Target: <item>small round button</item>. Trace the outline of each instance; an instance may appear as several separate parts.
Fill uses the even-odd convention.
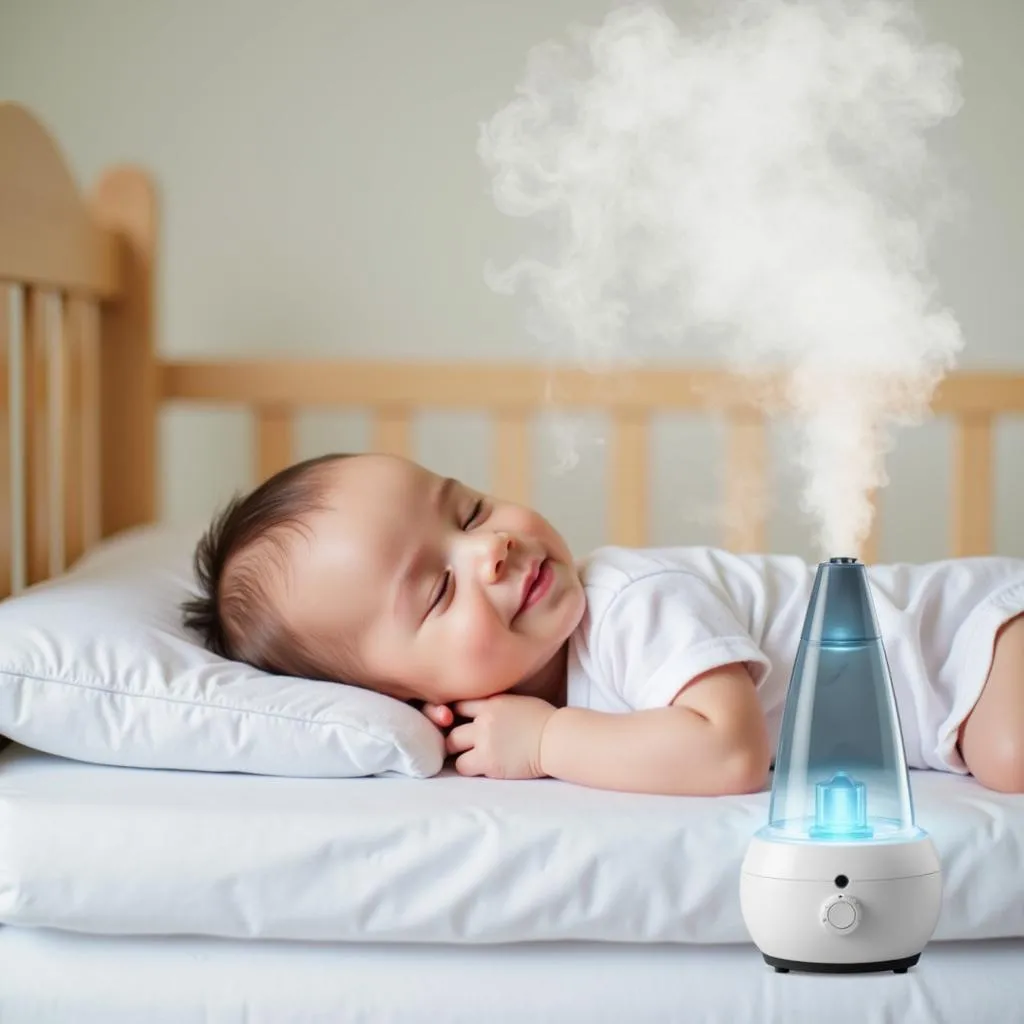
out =
[[[841,934],[847,934],[854,930],[859,920],[858,905],[856,900],[844,894],[830,897],[822,906],[821,915],[822,924],[829,930]]]

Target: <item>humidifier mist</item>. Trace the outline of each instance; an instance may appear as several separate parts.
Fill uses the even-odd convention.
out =
[[[781,972],[793,969],[832,972],[887,970],[903,972],[915,963],[937,924],[941,900],[940,864],[933,843],[915,821],[899,716],[883,640],[873,607],[866,567],[852,558],[834,558],[818,566],[790,680],[775,762],[768,823],[755,834],[745,858],[741,878],[741,903],[746,926],[767,962]]]

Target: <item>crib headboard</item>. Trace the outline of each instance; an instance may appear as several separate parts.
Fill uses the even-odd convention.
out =
[[[104,174],[88,197],[82,195],[52,137],[28,111],[16,104],[0,103],[0,360],[4,378],[0,396],[0,593],[9,593],[14,582],[34,583],[59,571],[99,538],[153,518],[155,513],[157,372],[153,334],[153,285],[157,203],[150,179],[139,169],[118,166]]]
[[[686,411],[725,418],[727,441],[722,545],[737,551],[764,549],[768,430],[765,410],[779,393],[774,381],[733,377],[719,370],[656,366],[597,374],[578,367],[298,360],[171,361],[157,356],[154,293],[159,226],[156,190],[144,169],[118,166],[104,173],[90,194],[82,195],[49,132],[19,104],[0,103],[0,515],[0,595],[55,574],[100,538],[155,519],[157,508],[157,415],[163,403],[184,402],[244,406],[252,411],[256,457],[253,482],[286,465],[293,457],[293,425],[298,411],[314,406],[369,409],[373,425],[371,449],[407,454],[412,452],[415,415],[422,410],[486,410],[494,420],[495,491],[506,498],[530,501],[529,429],[532,418],[551,408],[604,410],[609,416],[607,492],[610,541],[638,546],[647,540],[649,480],[649,423],[658,413]],[[958,372],[945,380],[934,400],[934,412],[954,420],[951,555],[983,554],[993,548],[993,426],[999,416],[1024,414],[1024,373]],[[873,535],[860,556],[870,562],[878,546]]]

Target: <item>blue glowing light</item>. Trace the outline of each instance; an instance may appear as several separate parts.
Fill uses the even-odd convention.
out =
[[[873,830],[867,823],[867,792],[865,784],[843,771],[837,771],[829,780],[817,783],[815,795],[815,822],[808,831],[812,839],[851,839],[872,838]]]

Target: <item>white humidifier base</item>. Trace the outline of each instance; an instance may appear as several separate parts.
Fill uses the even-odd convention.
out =
[[[761,833],[752,840],[742,865],[740,889],[741,909],[749,933],[768,964],[778,972],[799,971],[842,973],[889,971],[903,973],[917,963],[939,920],[942,894],[941,869],[937,852],[928,834],[918,831],[916,835],[901,841],[813,842],[770,838]]]

